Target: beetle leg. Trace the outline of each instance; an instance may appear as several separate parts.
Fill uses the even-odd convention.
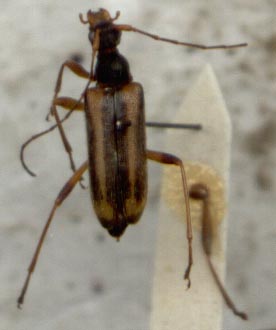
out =
[[[32,136],[26,141],[23,143],[20,149],[20,158],[22,165],[27,172],[32,176],[36,176],[36,174],[32,171],[29,168],[26,164],[25,161],[24,153],[27,146],[33,141],[39,138],[40,137],[45,135],[51,132],[58,127],[58,124],[56,123],[49,128],[43,131]],[[70,116],[75,110],[70,109],[70,111],[60,120],[60,124],[62,123],[70,117]],[[81,105],[82,104],[78,105],[81,106]],[[78,109],[79,108],[75,109],[78,110]]]
[[[51,114],[55,117],[56,124],[48,129],[33,136],[29,139],[22,145],[20,153],[20,157],[22,164],[25,169],[30,175],[35,176],[35,173],[31,171],[25,163],[24,158],[24,153],[25,149],[31,142],[40,137],[50,132],[58,127],[64,147],[69,156],[70,164],[72,171],[75,172],[76,168],[73,158],[72,153],[72,148],[65,134],[62,124],[65,120],[69,118],[73,111],[78,110],[83,110],[84,106],[81,101],[91,81],[89,72],[76,62],[72,61],[66,61],[61,67],[58,77],[55,89],[55,94],[52,103],[50,112],[47,117]],[[71,69],[74,73],[83,78],[90,78],[80,98],[77,100],[68,97],[56,97],[61,88],[62,78],[63,71],[66,66]],[[70,110],[68,114],[62,119],[60,119],[56,107],[57,105]],[[80,181],[81,188],[85,188],[84,187]]]
[[[67,60],[61,65],[56,83],[53,100],[52,103],[50,110],[46,118],[48,120],[50,115],[53,115],[54,108],[53,107],[55,103],[55,101],[61,89],[63,73],[65,68],[67,67],[69,69],[75,74],[80,77],[83,78],[89,79],[90,77],[90,73],[84,68],[79,64],[76,62],[71,60]]]
[[[183,191],[184,195],[186,210],[186,217],[187,229],[186,234],[188,242],[188,265],[185,272],[184,277],[188,282],[188,289],[191,284],[190,277],[190,273],[193,262],[192,245],[192,241],[193,237],[192,234],[192,230],[190,210],[188,191],[187,181],[184,167],[183,163],[181,159],[173,155],[162,152],[157,151],[147,150],[147,158],[154,161],[164,164],[175,165],[180,167],[182,178]]]
[[[208,264],[215,281],[222,295],[227,306],[231,309],[233,313],[242,319],[247,321],[248,317],[247,314],[238,310],[228,294],[221,281],[217,273],[211,260],[211,252],[213,237],[214,235],[213,224],[210,211],[210,193],[208,187],[204,184],[197,183],[190,187],[189,196],[194,199],[200,201],[202,205],[202,230],[201,237],[203,249],[205,254],[207,258]]]
[[[71,71],[80,77],[89,79],[89,81],[84,91],[86,90],[90,82],[90,77],[90,73],[84,69],[81,65],[74,61],[70,60],[64,62],[60,68],[55,88],[55,92],[50,111],[49,112],[46,118],[48,119],[50,115],[54,115],[56,120],[56,124],[52,126],[48,129],[39,133],[34,135],[29,139],[21,146],[20,157],[22,164],[25,169],[30,175],[35,176],[35,173],[31,171],[25,163],[24,158],[24,151],[27,146],[33,141],[38,138],[52,131],[58,127],[65,149],[69,156],[71,168],[75,173],[75,169],[76,169],[72,155],[72,149],[63,129],[62,123],[69,118],[72,113],[76,110],[80,110],[83,106],[82,100],[84,93],[81,96],[79,100],[75,100],[75,103],[71,97],[69,102],[66,98],[58,98],[57,96],[61,88],[63,72],[65,67],[69,68]],[[56,108],[57,104],[65,108],[69,109],[68,105],[70,102],[70,112],[62,119],[59,118]]]
[[[19,297],[17,301],[18,305],[18,308],[20,308],[24,301],[24,297],[28,287],[30,281],[31,275],[34,272],[37,261],[45,238],[49,227],[54,216],[56,210],[68,196],[75,186],[77,184],[88,167],[88,161],[85,161],[79,169],[78,168],[72,176],[63,187],[59,193],[55,201],[47,221],[45,225],[39,240],[34,254],[31,262],[28,269],[28,273]]]
[[[54,118],[55,116],[56,121],[60,134],[65,150],[67,153],[69,158],[70,164],[70,166],[73,172],[76,172],[76,168],[75,163],[73,157],[73,151],[71,146],[67,138],[65,133],[60,119],[56,110],[53,112]],[[84,187],[80,180],[80,184],[83,189]]]
[[[65,67],[67,67],[69,69],[79,77],[89,79],[90,75],[90,73],[81,65],[75,61],[71,60],[67,60],[62,64],[59,72],[58,77],[56,84],[55,90],[55,94],[59,93],[60,89],[61,89],[62,79],[63,72]]]
[[[60,106],[65,109],[71,110],[74,109],[74,111],[84,111],[84,103],[79,100],[73,99],[75,98],[65,97],[59,97],[54,100],[54,106]],[[76,170],[75,164],[73,158],[72,152],[72,148],[66,137],[61,121],[56,111],[54,111],[54,115],[56,120],[65,149],[68,154],[72,171],[75,172]],[[82,177],[79,182],[81,187],[84,188],[86,187],[82,184]]]
[[[60,119],[56,110],[53,113],[56,120],[56,121],[60,134],[66,153],[67,152],[69,159],[71,168],[73,172],[76,172],[76,168],[75,163],[73,157],[73,151],[71,146],[67,138],[65,133]],[[82,177],[79,181],[81,188],[85,189],[85,186],[84,186],[81,181],[83,180]],[[67,104],[71,103],[70,102],[69,97],[67,100]],[[58,103],[59,98],[58,98],[54,101],[57,101]],[[64,102],[66,100],[66,98],[64,99],[63,97]],[[77,103],[80,105],[81,105],[81,103]]]
[[[72,110],[70,109],[74,108],[74,111],[84,111],[84,103],[82,102],[77,102],[79,101],[73,98],[67,97],[57,97],[54,102],[55,106],[59,106],[67,110]]]
[[[74,173],[76,169],[72,154],[72,148],[67,138],[65,133],[59,116],[56,107],[58,98],[57,96],[61,89],[64,69],[66,68],[70,69],[73,73],[82,78],[89,79],[90,84],[90,73],[86,70],[81,65],[76,62],[71,60],[67,60],[62,64],[58,74],[58,77],[56,83],[54,95],[50,110],[46,118],[48,120],[50,115],[54,116],[59,130],[64,147],[69,157],[70,163],[71,168]],[[81,99],[83,98],[83,93],[78,101],[77,99],[74,104],[72,102],[70,110],[74,110],[78,108],[81,103]],[[85,89],[86,90],[87,86]]]
[[[84,103],[79,100],[74,99],[69,97],[57,97],[53,102],[53,107],[60,106],[65,109],[69,109],[70,110],[74,109],[74,111],[83,111],[84,109]],[[69,157],[70,165],[73,172],[77,171],[76,170],[76,167],[74,161],[72,153],[73,151],[71,146],[66,136],[60,119],[56,110],[54,110],[53,113],[55,117],[60,133],[61,138],[65,149]],[[84,188],[86,187],[82,184],[82,178],[79,182],[81,187]]]

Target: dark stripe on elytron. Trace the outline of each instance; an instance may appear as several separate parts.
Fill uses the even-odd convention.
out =
[[[119,187],[123,190],[119,193],[123,196],[122,200],[129,198],[131,193],[130,188],[131,186],[129,180],[129,166],[130,166],[129,162],[128,149],[129,151],[128,145],[128,141],[126,138],[127,130],[132,129],[131,126],[125,126],[121,129],[117,129],[115,122],[116,141],[117,145],[116,144],[118,158],[117,159],[118,173]],[[119,120],[120,121],[124,122],[128,119],[127,115],[129,110],[127,105],[123,97],[124,93],[121,89],[114,94],[114,97],[115,121]]]
[[[101,155],[104,159],[104,165],[105,167],[104,172],[106,176],[106,180],[105,184],[106,188],[106,199],[109,204],[116,210],[116,156],[115,150],[116,144],[114,138],[114,111],[113,98],[114,90],[110,88],[105,94],[103,98],[101,124],[104,134],[104,147],[103,154]]]
[[[93,185],[91,182],[91,190],[92,200],[99,200],[103,198],[103,196],[102,192],[99,187],[99,181],[97,176],[96,173],[94,149],[94,144],[96,139],[95,135],[95,131],[93,130],[91,125],[92,121],[90,111],[92,109],[88,109],[88,102],[87,97],[86,95],[85,102],[86,123],[87,129],[88,147],[89,169],[90,180],[93,179]]]
[[[106,188],[106,196],[104,196],[106,202],[110,204],[114,211],[114,221],[116,218],[116,223],[106,223],[107,227],[111,226],[112,227],[124,228],[126,226],[122,223],[125,222],[126,214],[124,210],[124,194],[123,179],[121,179],[122,174],[121,173],[123,167],[118,168],[118,154],[116,124],[114,101],[114,93],[116,93],[115,89],[108,89],[102,98],[102,103],[100,107],[100,115],[101,121],[99,124],[103,132],[103,137],[104,143],[102,152],[103,153],[97,156],[104,158],[104,167],[103,171],[106,177],[104,184]],[[94,190],[95,194],[94,198],[100,197],[99,191],[101,186],[95,184]],[[103,224],[108,219],[101,219]],[[96,177],[96,173],[94,179]]]
[[[117,166],[116,185],[116,199],[118,208],[118,212],[125,220],[127,217],[127,213],[125,207],[125,201],[130,192],[129,175],[129,166],[127,154],[128,148],[127,150],[126,130],[129,128],[118,130],[117,125],[117,120],[124,120],[127,112],[127,107],[123,99],[121,90],[116,90],[113,97],[114,103],[114,135],[116,146],[117,161],[116,166]]]
[[[146,162],[146,142],[145,129],[144,106],[144,95],[142,89],[142,93],[138,96],[142,96],[139,99],[139,109],[140,113],[139,118],[139,129],[136,130],[136,140],[138,145],[137,150],[140,156],[139,159],[144,163],[140,164],[137,164],[136,168],[135,177],[136,179],[134,189],[135,189],[134,194],[137,203],[139,203],[146,199],[145,194],[147,190],[147,169],[145,168],[146,164],[144,162]],[[141,142],[141,135],[143,138]],[[143,171],[141,174],[141,168]]]

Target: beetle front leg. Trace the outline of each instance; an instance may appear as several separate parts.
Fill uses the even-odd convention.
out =
[[[50,115],[54,115],[53,114],[55,104],[55,100],[56,100],[61,89],[62,83],[63,74],[64,70],[66,67],[72,71],[73,73],[82,78],[89,79],[90,79],[90,73],[82,66],[76,62],[71,60],[67,60],[61,65],[55,87],[53,100],[51,105],[50,110],[46,118],[48,120]]]
[[[88,161],[85,161],[80,168],[76,170],[74,174],[67,182],[63,187],[59,193],[55,201],[47,221],[45,225],[41,235],[34,254],[32,260],[28,269],[28,273],[21,291],[21,293],[17,301],[18,308],[20,308],[24,301],[24,299],[30,280],[31,276],[35,269],[36,264],[45,238],[50,225],[53,218],[56,210],[68,196],[75,186],[81,179],[83,174],[88,168]]]
[[[185,272],[184,277],[188,282],[188,289],[191,284],[190,277],[190,273],[193,262],[192,245],[192,238],[193,240],[192,231],[191,218],[190,211],[189,196],[186,176],[184,167],[183,163],[181,159],[173,155],[166,153],[157,151],[147,150],[147,158],[154,161],[164,164],[173,165],[179,166],[181,171],[182,179],[183,190],[185,202],[186,210],[186,219],[187,229],[186,234],[188,242],[188,265]]]

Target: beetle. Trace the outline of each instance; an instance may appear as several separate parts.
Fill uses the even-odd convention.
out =
[[[83,173],[89,169],[92,202],[97,216],[103,227],[118,240],[128,225],[136,223],[141,216],[146,202],[147,190],[147,160],[152,160],[160,163],[178,166],[181,172],[184,198],[186,207],[186,219],[187,227],[186,234],[188,242],[188,263],[184,276],[190,288],[190,273],[193,262],[192,247],[192,230],[189,203],[189,197],[184,166],[181,159],[173,155],[158,151],[146,150],[144,103],[143,87],[138,83],[133,82],[128,63],[125,57],[120,54],[117,48],[123,31],[132,31],[157,40],[179,45],[207,49],[233,48],[247,46],[245,44],[205,46],[165,38],[145,32],[130,25],[120,24],[114,24],[120,15],[118,11],[113,19],[108,11],[102,8],[97,11],[88,11],[85,19],[82,14],[79,15],[81,23],[90,25],[88,37],[92,47],[92,58],[90,72],[73,60],[68,60],[63,63],[59,71],[52,103],[48,117],[53,116],[57,123],[47,130],[33,136],[22,145],[20,155],[23,166],[30,175],[35,175],[24,162],[24,150],[30,142],[56,128],[59,130],[65,149],[68,154],[73,174],[60,191],[55,201],[38,243],[33,257],[20,295],[17,301],[19,309],[23,303],[31,276],[34,271],[45,237],[56,210],[68,196],[78,182],[81,182]],[[72,154],[72,149],[64,131],[62,124],[75,111],[85,111],[88,144],[88,160],[76,169]],[[78,100],[67,97],[59,97],[62,81],[63,72],[66,67],[78,76],[88,80],[86,87]],[[66,116],[61,120],[58,114],[57,105],[69,111]],[[187,125],[186,128],[199,129],[201,125]],[[185,128],[185,125],[172,125],[176,128]],[[93,88],[89,87],[91,82],[97,83]],[[158,126],[158,124],[152,123],[148,126]]]

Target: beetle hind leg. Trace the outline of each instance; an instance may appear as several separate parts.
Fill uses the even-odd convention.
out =
[[[88,162],[86,161],[80,168],[76,170],[76,171],[63,187],[56,198],[53,206],[47,221],[42,232],[39,240],[34,254],[28,269],[28,273],[21,291],[21,293],[17,301],[18,309],[23,305],[24,299],[31,277],[32,273],[34,272],[37,261],[43,244],[50,225],[53,219],[56,210],[68,196],[75,186],[81,179],[83,174],[88,168]]]
[[[188,281],[187,287],[189,288],[191,284],[190,278],[190,274],[193,262],[192,243],[193,236],[192,235],[192,230],[190,210],[189,200],[189,196],[186,177],[185,171],[183,163],[181,159],[171,154],[166,153],[157,151],[147,150],[147,158],[154,161],[164,164],[180,166],[179,167],[181,171],[183,190],[186,209],[186,220],[187,228],[186,235],[188,243],[188,265],[185,271],[184,275],[184,279]]]

